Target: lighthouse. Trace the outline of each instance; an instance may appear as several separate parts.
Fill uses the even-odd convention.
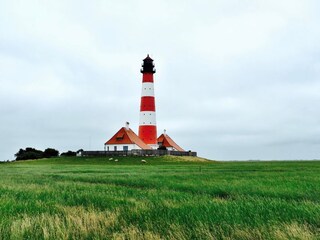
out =
[[[153,59],[151,59],[149,55],[143,60],[143,62],[141,71],[142,75],[142,86],[140,108],[140,112],[139,131],[138,135],[141,140],[148,145],[153,148],[157,148],[157,138],[156,115],[155,103],[154,88],[154,83],[153,74],[156,72],[154,68]]]
[[[147,56],[143,61],[141,70],[142,76],[142,84],[140,108],[139,131],[137,136],[129,127],[129,123],[127,121],[125,127],[120,128],[104,145],[105,153],[109,151],[111,155],[118,151],[124,151],[119,153],[126,155],[132,150],[134,154],[159,154],[158,151],[137,152],[137,150],[149,150],[156,149],[172,151],[183,152],[187,152],[172,140],[174,139],[169,137],[165,129],[164,133],[157,138],[156,111],[155,105],[154,82],[153,76],[155,72],[155,66],[152,60],[148,54]]]

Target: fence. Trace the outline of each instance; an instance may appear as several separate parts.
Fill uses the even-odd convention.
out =
[[[197,156],[197,152],[187,151],[180,151],[160,150],[129,150],[127,151],[85,151],[81,152],[81,156],[91,157],[92,156],[141,156],[162,156],[166,155],[181,156]]]

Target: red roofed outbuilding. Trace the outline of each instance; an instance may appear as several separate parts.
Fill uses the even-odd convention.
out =
[[[127,122],[126,127],[122,127],[118,132],[105,143],[105,147],[107,151],[124,151],[136,149],[151,149],[151,147],[142,141],[129,127],[129,122],[128,124]]]
[[[159,136],[157,140],[159,147],[166,147],[167,150],[176,151],[186,151],[183,149],[178,145],[164,132],[164,133]]]

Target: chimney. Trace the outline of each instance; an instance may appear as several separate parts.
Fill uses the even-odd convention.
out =
[[[126,122],[125,126],[126,130],[129,130],[129,122]]]

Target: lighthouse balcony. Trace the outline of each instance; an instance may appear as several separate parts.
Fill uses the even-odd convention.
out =
[[[156,70],[154,69],[148,70],[150,69],[143,69],[143,68],[139,71],[142,73],[156,73]]]

